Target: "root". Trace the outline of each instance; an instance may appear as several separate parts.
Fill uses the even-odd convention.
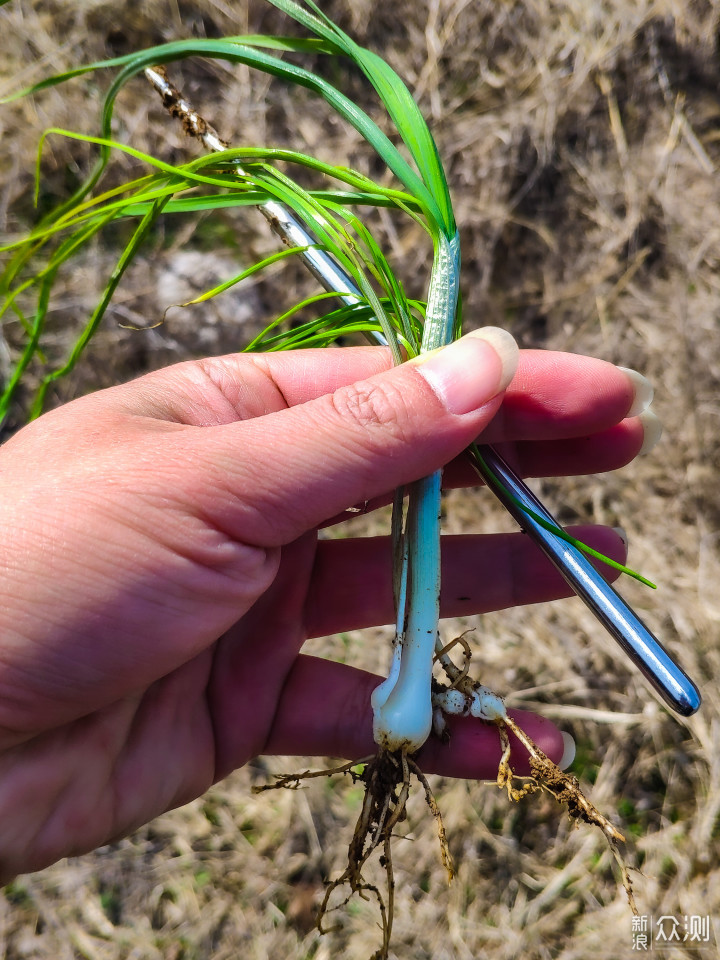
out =
[[[256,794],[277,789],[298,789],[303,781],[310,779],[340,774],[349,775],[354,783],[363,778],[361,773],[354,769],[369,762],[372,758],[367,756],[366,758],[349,762],[335,767],[317,771],[306,770],[299,773],[276,775],[275,782],[252,787],[252,792]]]
[[[447,675],[447,687],[436,683],[434,690],[434,702],[441,704],[440,708],[484,717],[495,724],[498,730],[502,748],[497,777],[497,785],[506,791],[510,802],[517,802],[541,790],[550,794],[561,804],[565,804],[571,819],[576,823],[582,822],[598,827],[606,838],[619,869],[629,906],[634,915],[638,915],[629,870],[617,846],[626,839],[583,793],[577,777],[565,773],[549,759],[526,732],[507,714],[501,701],[488,689],[471,679],[468,672],[472,654],[464,633],[436,651],[436,660]],[[517,778],[510,765],[511,746],[508,730],[512,732],[528,751],[530,757],[531,777]],[[443,700],[441,693],[457,690],[466,699],[458,711],[456,704]],[[463,650],[463,664],[461,669],[449,658],[449,651],[458,644]],[[446,725],[435,723],[435,729],[447,737]],[[473,708],[479,705],[482,710],[493,712],[476,713]],[[478,702],[478,696],[489,695]]]
[[[447,874],[448,882],[452,881],[455,875],[454,865],[449,848],[446,832],[439,807],[426,777],[415,763],[410,759],[408,760],[410,768],[424,789],[426,802],[436,822],[442,862]]]
[[[505,723],[498,723],[498,730],[503,750],[497,774],[497,784],[501,789],[505,788],[509,799],[513,802],[518,802],[526,796],[536,792],[541,788],[539,783],[532,779],[528,779],[519,790],[514,785],[515,776],[510,765],[511,746]]]
[[[441,664],[450,681],[449,689],[455,689],[464,682],[468,674],[472,656],[472,652],[466,637],[473,630],[467,630],[450,641],[444,646],[436,651],[434,659]],[[450,658],[449,653],[457,645],[462,646],[463,656],[463,666],[459,669]]]
[[[534,742],[509,716],[505,723],[529,751],[532,774],[538,786],[555,797],[558,802],[566,804],[571,818],[576,821],[581,821],[598,826],[611,843],[625,842],[625,838],[603,814],[585,797],[580,788],[578,779],[573,774],[567,774],[554,764]]]
[[[598,827],[604,834],[620,871],[621,879],[631,911],[634,915],[638,914],[628,867],[619,851],[618,844],[625,842],[625,838],[609,820],[583,793],[576,777],[561,770],[509,716],[497,723],[503,750],[498,772],[497,786],[506,789],[510,800],[516,802],[528,795],[541,790],[550,794],[560,803],[566,805],[570,818],[576,823],[582,822]],[[510,766],[510,743],[507,731],[508,727],[527,750],[530,756],[531,778],[527,778],[519,789],[512,784],[517,779]]]
[[[455,874],[442,817],[428,780],[411,757],[404,752],[397,753],[381,750],[376,756],[319,771],[306,771],[278,776],[274,783],[253,788],[255,793],[273,789],[298,789],[303,780],[339,774],[349,775],[353,781],[365,783],[365,797],[348,849],[347,866],[340,876],[328,882],[318,911],[317,926],[320,933],[329,933],[333,928],[326,925],[326,919],[333,912],[343,907],[356,895],[365,900],[373,899],[378,903],[382,942],[370,960],[388,960],[394,915],[394,898],[395,884],[391,844],[396,827],[406,819],[406,809],[413,775],[423,788],[427,804],[436,822],[442,862],[450,881]],[[385,872],[385,891],[363,878],[363,869],[375,851],[380,851],[379,863]],[[329,905],[333,894],[342,887],[348,887],[347,894],[338,904]]]
[[[453,879],[454,867],[441,814],[428,780],[410,755],[403,751],[395,752],[381,749],[376,755],[320,771],[306,771],[278,776],[273,784],[253,788],[254,792],[276,789],[298,789],[304,780],[335,775],[350,776],[354,783],[361,782],[365,785],[364,799],[348,849],[347,865],[340,876],[328,882],[318,911],[317,928],[323,934],[334,929],[326,924],[329,915],[347,905],[354,896],[378,902],[382,942],[370,960],[388,960],[394,918],[395,886],[392,852],[392,842],[397,826],[405,821],[412,777],[419,781],[428,807],[436,822],[441,859],[449,881]],[[510,801],[517,802],[537,792],[544,791],[566,806],[571,820],[597,826],[606,838],[618,867],[629,905],[634,915],[638,915],[629,870],[617,846],[626,839],[583,793],[576,777],[563,772],[507,714],[501,698],[469,676],[470,649],[464,634],[437,650],[435,659],[447,676],[447,686],[433,680],[433,701],[440,716],[439,732],[447,737],[442,711],[478,717],[496,725],[502,748],[497,777],[497,785],[506,791]],[[517,777],[511,767],[510,731],[529,752],[531,776]],[[385,876],[385,890],[365,879],[364,868],[376,850]],[[463,666],[456,666],[448,653],[457,645],[463,652]],[[331,905],[333,894],[346,887],[346,896]]]
[[[381,751],[365,768],[362,778],[366,786],[365,800],[349,846],[347,866],[341,875],[328,883],[318,916],[318,930],[327,932],[324,921],[329,912],[346,904],[355,893],[365,899],[370,892],[377,900],[380,911],[382,943],[372,960],[384,960],[388,957],[394,916],[394,876],[391,843],[394,828],[405,819],[410,786],[410,765],[406,755]],[[380,848],[382,852],[380,863],[386,873],[386,893],[384,897],[379,888],[363,879],[363,868],[372,854]],[[330,900],[334,892],[345,885],[350,889],[341,904],[331,908]]]

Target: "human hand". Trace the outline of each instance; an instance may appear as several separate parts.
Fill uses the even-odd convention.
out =
[[[393,621],[389,548],[383,538],[317,541],[317,528],[357,503],[384,503],[389,491],[454,460],[474,438],[495,444],[527,476],[593,473],[617,468],[634,457],[643,443],[643,425],[637,417],[626,418],[634,397],[632,380],[609,363],[559,353],[523,351],[511,387],[501,390],[515,369],[518,353],[507,337],[502,357],[481,337],[470,335],[420,366],[413,362],[391,369],[389,353],[378,347],[234,356],[181,364],[60,407],[20,431],[0,452],[3,605],[0,609],[0,881],[118,838],[164,811],[198,796],[214,781],[261,753],[359,757],[374,752],[369,697],[379,677],[298,653],[306,638]],[[448,537],[443,556],[443,616],[454,616],[564,596],[566,586],[525,536]],[[425,770],[473,778],[495,776],[499,754],[498,734],[484,723],[454,719],[449,747],[430,740],[419,756]],[[561,757],[562,735],[545,720],[517,712],[518,720],[551,757]],[[623,560],[624,546],[615,532],[596,526],[578,534],[604,552]],[[459,459],[445,472],[449,484],[475,483]]]

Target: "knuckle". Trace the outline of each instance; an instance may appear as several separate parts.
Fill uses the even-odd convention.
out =
[[[396,388],[383,384],[361,382],[341,389],[334,394],[332,400],[334,409],[344,422],[351,421],[363,430],[379,429],[384,433],[390,433],[402,439],[408,429],[409,412],[403,396]]]

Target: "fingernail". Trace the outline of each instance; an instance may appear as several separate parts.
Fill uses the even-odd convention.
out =
[[[628,537],[626,532],[623,527],[616,526],[612,528],[616,533],[622,541],[625,547],[628,548]]]
[[[648,454],[657,444],[662,436],[663,428],[660,420],[651,410],[646,410],[638,416],[643,426],[644,438],[638,456],[642,456]]]
[[[448,346],[426,355],[422,355],[409,362],[417,367],[450,413],[461,415],[473,411],[507,388],[516,371],[518,360],[518,345],[510,333],[498,327],[486,327],[471,332]]]
[[[625,417],[631,417],[636,416],[647,410],[653,401],[654,393],[654,389],[650,381],[640,373],[630,368],[618,366],[618,369],[625,373],[625,374],[631,382],[634,392],[634,398],[630,408]]]
[[[568,733],[562,731],[562,736],[564,744],[564,751],[558,765],[561,770],[565,770],[568,769],[575,759],[576,751],[576,744],[573,737]]]

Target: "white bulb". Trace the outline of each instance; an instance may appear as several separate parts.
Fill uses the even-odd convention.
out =
[[[505,706],[503,700],[496,694],[488,688],[484,686],[479,686],[473,693],[470,713],[474,717],[493,721],[499,719],[503,719],[507,716]]]
[[[388,695],[385,695],[390,678],[378,687],[373,695],[374,720],[373,727],[375,741],[382,747],[391,751],[404,750],[412,754],[421,748],[431,731],[433,709],[431,693],[434,641],[434,633],[427,636],[417,635],[411,640],[407,636],[403,645],[397,678]]]

